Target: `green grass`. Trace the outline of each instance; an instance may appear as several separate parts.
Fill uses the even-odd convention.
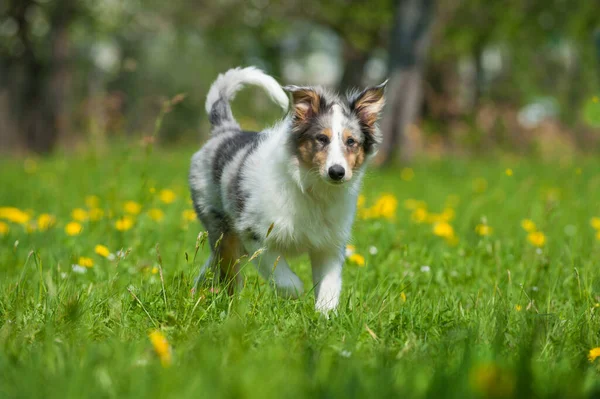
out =
[[[192,298],[191,283],[209,248],[196,248],[200,224],[182,219],[182,212],[191,208],[185,179],[192,149],[160,151],[147,155],[139,148],[115,149],[110,155],[60,155],[36,161],[8,160],[0,161],[0,206],[14,206],[37,215],[45,212],[56,216],[57,224],[49,230],[27,232],[24,227],[10,222],[10,231],[0,238],[0,397],[246,397],[250,398],[289,397],[589,397],[600,393],[598,366],[587,359],[589,350],[600,345],[600,320],[600,241],[590,224],[591,217],[600,215],[600,161],[580,160],[575,163],[547,163],[515,159],[422,161],[413,166],[415,177],[410,181],[401,180],[399,169],[369,172],[363,190],[369,207],[383,193],[391,193],[399,200],[395,219],[357,220],[351,241],[366,259],[364,268],[348,262],[344,270],[344,287],[339,313],[328,320],[314,312],[312,291],[295,301],[279,300],[250,267],[244,267],[245,287],[232,297],[205,288]],[[411,212],[403,207],[406,199],[425,200],[430,212],[441,212],[456,195],[459,199],[451,224],[459,240],[454,246],[432,233],[432,224],[411,222]],[[84,208],[86,195],[98,195],[105,218],[85,223],[82,234],[71,237],[63,231],[73,208]],[[165,334],[173,350],[172,367],[162,367],[147,335],[157,328]],[[113,226],[128,199],[144,207],[131,230],[119,232]],[[520,221],[529,217],[546,236],[546,245],[539,250],[529,243]],[[93,253],[97,243],[129,254],[113,262]],[[307,287],[311,281],[307,258],[290,260]],[[171,188],[178,196],[174,203],[163,204],[149,189]],[[73,272],[72,265],[82,256],[93,258],[94,264],[84,275]],[[494,229],[491,236],[479,237],[474,228],[484,220]],[[166,214],[161,223],[150,219],[145,212],[158,207]],[[157,244],[162,260],[165,285],[152,269],[158,267]],[[507,177],[506,167],[515,173]]]

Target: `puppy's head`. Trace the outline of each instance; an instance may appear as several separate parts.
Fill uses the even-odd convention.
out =
[[[288,86],[284,88],[291,93],[293,98],[292,135],[290,142],[292,153],[304,169],[317,174],[328,183],[338,185],[351,181],[354,173],[359,170],[366,160],[374,154],[381,139],[377,124],[384,102],[385,82],[381,85],[368,88],[361,92],[352,93],[343,98],[317,87],[308,87]]]

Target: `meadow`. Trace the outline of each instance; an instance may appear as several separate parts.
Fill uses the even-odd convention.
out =
[[[600,333],[600,161],[586,158],[545,161],[512,157],[423,159],[409,167],[370,171],[366,177],[344,271],[344,288],[339,312],[327,319],[315,312],[311,290],[297,300],[281,300],[244,260],[244,288],[231,297],[221,287],[204,287],[192,295],[192,281],[209,252],[203,231],[193,212],[187,187],[187,170],[194,147],[148,150],[137,144],[115,146],[110,152],[86,151],[37,159],[4,158],[0,165],[0,397],[174,397],[247,398],[352,397],[593,397],[599,395]],[[300,258],[290,262],[308,287],[311,280],[308,259]]]

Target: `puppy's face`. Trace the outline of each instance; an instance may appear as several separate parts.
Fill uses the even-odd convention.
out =
[[[380,138],[376,124],[384,104],[384,83],[343,99],[322,89],[291,86],[285,88],[293,94],[293,117],[292,136],[290,142],[292,153],[304,169],[317,174],[328,183],[338,185],[351,181],[355,172],[359,170],[369,156],[373,155]]]

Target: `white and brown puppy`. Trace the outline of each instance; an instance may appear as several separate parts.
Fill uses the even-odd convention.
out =
[[[318,87],[281,86],[273,79],[254,67],[232,69],[219,76],[208,93],[206,107],[212,126],[212,137],[192,158],[189,180],[194,206],[200,220],[209,233],[212,254],[200,271],[196,284],[201,281],[209,267],[226,279],[234,280],[239,273],[237,260],[244,254],[261,253],[254,261],[260,274],[274,285],[281,295],[295,297],[303,293],[303,283],[289,266],[285,258],[306,252],[310,257],[316,296],[316,309],[324,313],[337,308],[341,289],[345,246],[349,238],[358,194],[366,163],[375,153],[381,138],[376,124],[384,103],[384,84],[342,97]],[[293,103],[289,114],[274,126],[261,132],[243,131],[233,118],[229,102],[246,83],[264,88],[274,101],[287,111],[289,100],[284,89],[292,94]]]

